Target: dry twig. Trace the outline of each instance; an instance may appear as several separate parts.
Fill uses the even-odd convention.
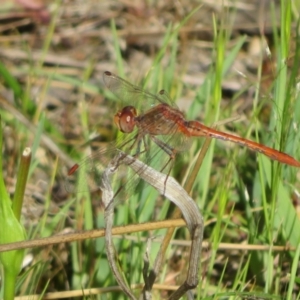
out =
[[[168,298],[174,300],[178,299],[191,289],[196,287],[198,283],[198,274],[203,235],[203,219],[198,207],[176,180],[171,177],[166,178],[166,175],[151,168],[140,161],[130,156],[120,152],[111,162],[102,175],[101,188],[103,193],[102,197],[105,207],[106,237],[106,249],[110,265],[117,281],[123,290],[130,299],[136,299],[129,287],[125,282],[123,277],[115,261],[116,253],[112,241],[112,233],[111,233],[113,221],[114,201],[114,193],[111,186],[109,177],[115,173],[118,167],[123,163],[132,169],[144,180],[150,184],[168,199],[174,203],[180,209],[185,220],[192,239],[189,268],[187,278],[183,284]],[[159,266],[154,266],[154,269],[150,271],[149,275],[145,277],[146,284],[140,299],[151,299],[152,280],[154,274],[156,278],[155,270],[159,270]],[[163,259],[156,259],[156,262],[161,262]],[[161,251],[157,256],[162,256]]]

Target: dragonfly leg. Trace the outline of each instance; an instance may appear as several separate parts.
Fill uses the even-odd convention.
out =
[[[136,152],[131,154],[132,156],[137,158],[139,155],[145,152],[145,150],[141,151],[141,147],[142,141],[143,140],[145,144],[144,138],[138,132],[134,137],[127,141],[119,147],[122,151],[127,152],[125,153],[132,151],[136,146]],[[130,144],[128,147],[129,148],[125,148],[126,144],[127,145]]]
[[[174,159],[177,153],[177,151],[172,147],[167,144],[159,139],[155,136],[151,136],[153,135],[150,136],[153,141],[165,152],[170,156],[170,159]]]
[[[130,146],[129,150],[132,150],[135,146],[136,144],[136,152],[132,154],[131,154],[134,158],[138,158],[140,154],[141,154],[145,153],[148,149],[148,146],[144,135],[138,134],[132,139],[135,139],[134,143]],[[144,144],[144,148],[142,151],[141,148],[142,142]]]
[[[170,163],[170,168],[169,166],[168,171],[166,174],[166,178],[164,182],[165,187],[166,187],[166,183],[172,169],[174,165],[175,159],[177,152],[175,149],[170,146],[159,139],[155,136],[151,136],[151,138],[165,153],[169,155],[169,159],[160,171],[161,172],[163,172]]]
[[[146,137],[138,134],[136,139],[137,145],[137,150],[135,154],[132,156],[136,158],[141,154],[142,154],[148,150],[147,145],[145,138]],[[144,146],[144,150],[141,151],[141,146],[143,142]]]

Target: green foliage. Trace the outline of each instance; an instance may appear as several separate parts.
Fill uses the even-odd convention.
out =
[[[26,236],[25,231],[19,220],[16,216],[12,208],[12,202],[7,192],[4,182],[2,167],[2,155],[0,155],[0,222],[1,226],[0,235],[0,244],[4,244],[26,240]],[[23,249],[19,250],[8,251],[4,252],[0,252],[0,262],[2,266],[3,274],[2,280],[4,282],[2,291],[3,299],[9,300],[14,299],[16,278],[19,273],[20,272],[24,256],[24,250]],[[2,128],[0,125],[0,150],[2,150]],[[1,124],[1,117],[0,122]]]

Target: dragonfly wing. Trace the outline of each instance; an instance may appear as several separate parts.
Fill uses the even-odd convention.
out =
[[[122,106],[128,106],[126,105],[136,106],[144,111],[160,103],[165,103],[169,104],[172,102],[170,98],[164,94],[155,95],[142,89],[141,87],[134,85],[120,77],[106,70],[103,75],[103,79],[105,84],[114,95],[115,95]]]
[[[87,192],[94,192],[99,191],[99,185],[101,181],[103,171],[107,167],[114,157],[118,154],[120,150],[132,155],[136,153],[134,142],[134,136],[136,135],[136,131],[126,137],[122,136],[116,141],[98,149],[94,151],[89,155],[82,159],[79,163],[74,165],[71,169],[68,170],[68,174],[65,176],[66,180],[66,190],[73,193],[73,192],[81,194]],[[123,178],[126,171],[122,170],[116,172],[115,176]]]
[[[163,102],[174,108],[178,109],[177,105],[172,100],[169,94],[166,90],[161,90],[160,92],[159,90],[158,96]]]

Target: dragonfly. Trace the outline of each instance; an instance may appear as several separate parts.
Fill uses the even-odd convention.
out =
[[[226,141],[232,142],[264,155],[271,159],[281,163],[296,167],[300,167],[300,162],[291,156],[283,152],[256,142],[231,134],[220,131],[205,125],[196,120],[187,120],[184,115],[173,102],[168,94],[165,90],[161,90],[157,95],[150,93],[118,76],[106,70],[103,75],[104,81],[109,90],[123,103],[123,107],[114,115],[114,122],[119,130],[126,134],[134,133],[133,137],[118,144],[112,147],[120,148],[121,150],[125,149],[125,153],[134,149],[134,153],[130,154],[137,158],[141,153],[150,151],[149,141],[147,143],[146,138],[155,144],[157,149],[162,150],[169,158],[168,162],[164,165],[160,172],[172,161],[173,161],[178,153],[183,151],[188,148],[193,137],[213,138]],[[104,153],[100,151],[86,160],[93,163]],[[76,164],[69,170],[68,174],[73,175],[78,169],[80,165]],[[140,105],[141,112],[138,114],[137,105]]]
[[[271,159],[290,166],[300,167],[300,162],[295,159],[291,156],[285,153],[256,142],[234,135],[223,132],[204,125],[198,121],[194,120],[190,121],[185,119],[184,115],[172,102],[165,90],[160,90],[158,97],[145,92],[141,94],[151,98],[159,103],[147,111],[138,115],[135,107],[130,105],[123,108],[115,114],[114,121],[120,131],[127,133],[131,133],[136,127],[139,133],[137,137],[139,142],[144,135],[149,135],[152,140],[163,150],[173,158],[174,158],[178,149],[180,149],[180,145],[176,147],[168,144],[157,137],[161,136],[173,135],[174,145],[185,139],[177,139],[176,133],[187,138],[196,137],[200,137],[213,138],[232,142],[248,148],[253,151],[263,154]],[[104,73],[105,82],[112,92],[121,97],[123,90],[125,95],[130,95],[130,91],[139,91],[140,89],[132,84],[108,71]]]

